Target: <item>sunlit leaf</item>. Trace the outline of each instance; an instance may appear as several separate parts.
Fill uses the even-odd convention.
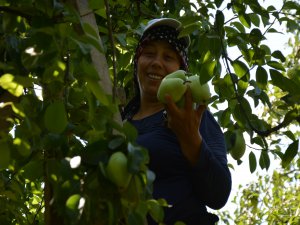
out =
[[[16,82],[14,75],[10,74],[5,74],[0,77],[0,86],[4,89],[5,89],[15,96],[18,97],[22,95],[23,91],[23,86],[20,84]]]
[[[268,60],[267,65],[278,70],[285,71],[285,67],[280,63],[276,61],[269,61]]]
[[[251,20],[249,16],[250,15],[244,14],[240,14],[239,17],[240,22],[247,28],[250,28],[251,26]]]
[[[246,64],[239,60],[236,60],[232,62],[232,65],[236,74],[237,75],[239,76],[237,77],[242,77],[248,74],[248,68]]]
[[[209,61],[211,62],[207,62],[201,65],[201,68],[199,73],[200,79],[200,83],[203,84],[208,82],[212,78],[214,74],[214,70],[217,63],[215,62],[217,61]]]
[[[70,210],[74,211],[78,209],[79,201],[81,197],[79,194],[75,194],[71,196],[67,199],[66,203],[66,207]]]

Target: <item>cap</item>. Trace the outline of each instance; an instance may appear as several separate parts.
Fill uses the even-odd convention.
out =
[[[156,18],[158,19],[153,19],[149,21],[147,25],[145,27],[143,33],[144,33],[152,28],[159,26],[164,26],[162,25],[168,26],[174,28],[179,32],[183,30],[183,28],[181,22],[175,19],[171,18]],[[186,46],[187,48],[190,44],[190,37],[187,35],[182,37],[186,44]]]

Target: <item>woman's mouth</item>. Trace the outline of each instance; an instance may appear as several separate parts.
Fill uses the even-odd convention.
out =
[[[150,79],[157,80],[161,80],[164,78],[162,76],[155,74],[147,74],[147,75]]]

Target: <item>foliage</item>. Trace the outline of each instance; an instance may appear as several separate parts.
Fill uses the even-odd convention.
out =
[[[115,88],[124,88],[128,100],[134,93],[132,86],[132,57],[141,29],[149,19],[164,16],[179,18],[185,28],[180,35],[190,34],[192,41],[190,48],[190,72],[200,74],[202,82],[211,81],[216,92],[210,106],[216,109],[225,103],[228,108],[219,110],[216,115],[228,138],[236,127],[250,136],[250,144],[260,148],[261,154],[259,159],[249,152],[250,168],[253,173],[257,166],[268,169],[270,165],[269,154],[280,156],[285,167],[289,168],[298,150],[298,134],[287,130],[290,125],[299,126],[300,119],[299,104],[299,55],[296,50],[294,61],[286,62],[286,57],[278,50],[271,50],[264,42],[266,33],[281,33],[272,27],[275,22],[285,23],[289,32],[299,41],[299,2],[283,1],[283,7],[278,10],[271,6],[264,9],[258,1],[200,1],[196,2],[171,0],[116,1],[90,0],[89,4],[96,17],[101,43],[96,38],[95,31],[81,20],[73,0],[0,0],[0,58],[0,224],[48,224],[50,220],[59,224],[142,224],[148,212],[159,222],[163,217],[161,207],[167,205],[163,200],[155,201],[151,198],[151,186],[154,176],[147,168],[148,158],[147,151],[135,143],[136,132],[128,123],[118,124],[112,117],[125,102],[120,99],[114,102],[115,96],[109,96],[94,84],[100,79],[89,54],[92,48],[105,54]],[[123,152],[128,158],[128,169],[132,176],[128,189],[120,189],[106,177],[105,168],[110,156],[117,151]],[[280,142],[283,137],[287,137],[292,141],[288,149],[281,149]],[[237,48],[240,54],[236,59],[228,53],[230,48]],[[262,105],[266,116],[255,114]],[[293,76],[286,71],[291,68],[296,68]]]
[[[227,211],[223,212],[221,216],[223,217],[224,224],[254,224],[258,225],[263,224],[273,224],[284,225],[282,224],[297,225],[300,223],[300,208],[299,204],[300,192],[299,188],[300,176],[300,161],[298,156],[293,164],[287,168],[283,169],[274,170],[273,175],[268,175],[264,176],[258,175],[257,181],[248,184],[244,187],[240,186],[238,192],[233,201],[233,202],[237,207],[232,215]]]

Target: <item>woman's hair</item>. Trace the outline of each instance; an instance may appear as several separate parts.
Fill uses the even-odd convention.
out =
[[[179,30],[173,26],[165,25],[166,24],[160,25],[158,24],[157,26],[153,26],[145,30],[137,45],[135,53],[133,60],[134,70],[134,80],[135,94],[134,96],[125,107],[122,113],[122,119],[124,120],[132,117],[138,110],[140,106],[140,93],[137,75],[137,62],[142,52],[144,46],[148,44],[151,41],[162,40],[166,40],[173,48],[177,52],[181,59],[181,63],[180,68],[188,72],[188,61],[187,50],[189,43],[188,39],[186,37],[182,38],[178,38]],[[174,19],[171,20],[174,21]]]

